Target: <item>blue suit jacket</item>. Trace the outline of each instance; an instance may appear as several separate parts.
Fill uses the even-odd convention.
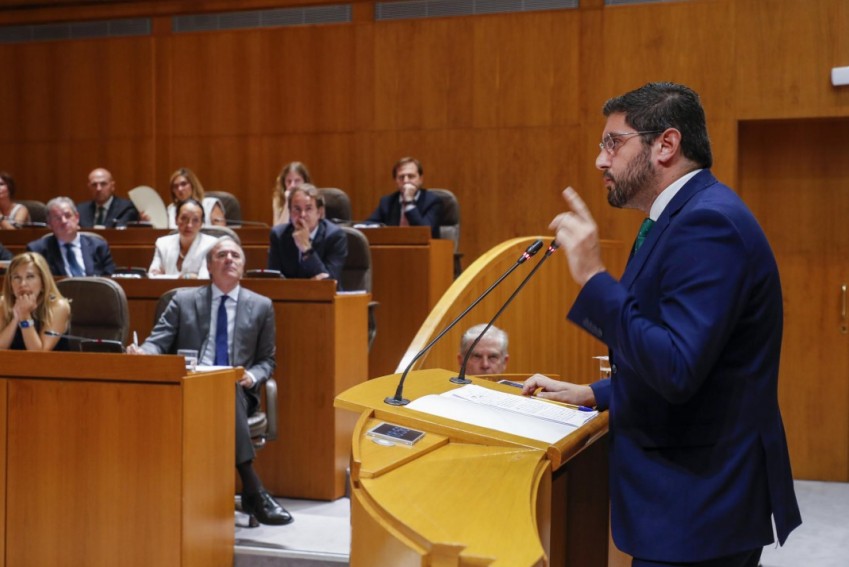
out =
[[[322,273],[328,273],[330,278],[337,281],[337,289],[341,290],[341,275],[347,256],[348,250],[346,233],[337,226],[329,221],[320,219],[317,232],[312,243],[313,253],[301,263],[298,249],[293,238],[294,227],[291,223],[275,226],[270,235],[270,242],[267,265],[269,269],[279,270],[286,278],[300,278],[307,279]]]
[[[431,226],[432,238],[439,238],[439,224],[442,217],[442,202],[440,198],[422,188],[415,203],[415,208],[405,214],[410,226]],[[382,197],[376,210],[368,217],[367,221],[378,222],[388,225],[395,226],[400,225],[401,205],[398,191]]]
[[[108,244],[104,240],[84,234],[80,234],[80,241],[86,276],[109,276],[114,273],[115,267]],[[27,246],[27,250],[40,253],[46,260],[53,276],[67,276],[64,261],[57,238],[52,233],[46,236],[31,242]]]
[[[613,376],[592,385],[600,409],[610,409],[611,523],[617,547],[638,558],[662,561],[698,561],[753,549],[774,541],[770,513],[774,515],[779,540],[783,543],[790,531],[801,523],[777,395],[777,385],[783,318],[779,275],[772,251],[757,221],[739,197],[715,179],[709,171],[702,171],[690,180],[670,202],[617,283],[607,272],[594,276],[581,291],[568,317],[609,345]]]
[[[139,220],[139,214],[132,201],[115,196],[113,196],[113,200],[107,212],[103,223],[105,227],[110,228],[120,226],[124,226],[129,222],[134,222]],[[79,223],[80,227],[89,228],[95,226],[96,212],[96,203],[92,200],[80,203],[77,208],[80,216]]]

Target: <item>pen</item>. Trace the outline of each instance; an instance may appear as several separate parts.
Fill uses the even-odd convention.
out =
[[[133,331],[133,345],[136,347],[138,347],[138,339],[137,332],[135,331]]]

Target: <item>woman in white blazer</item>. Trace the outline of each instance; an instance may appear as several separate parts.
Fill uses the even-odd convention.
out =
[[[175,219],[178,233],[161,237],[156,240],[154,257],[148,272],[152,275],[162,275],[186,278],[194,278],[209,279],[209,274],[207,268],[206,256],[208,251],[216,242],[217,238],[200,232],[205,216],[203,206],[196,200],[190,198],[177,204],[175,208]]]

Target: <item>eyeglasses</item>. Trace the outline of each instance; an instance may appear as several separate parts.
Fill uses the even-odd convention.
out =
[[[610,155],[614,155],[617,150],[626,142],[625,138],[631,139],[630,138],[637,135],[659,133],[662,131],[660,129],[655,131],[644,131],[621,133],[608,133],[604,135],[600,144],[599,145],[600,150],[606,150]]]

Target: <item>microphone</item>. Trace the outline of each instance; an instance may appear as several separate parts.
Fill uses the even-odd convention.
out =
[[[269,225],[267,223],[259,221],[247,221],[243,220],[239,221],[235,220],[226,220],[226,226],[231,227],[250,226],[254,227],[258,227],[269,228]]]
[[[509,268],[470,305],[459,315],[429,343],[420,351],[415,355],[405,369],[400,380],[394,396],[385,398],[385,403],[396,406],[401,406],[409,404],[409,400],[403,398],[402,393],[405,380],[414,363],[429,350],[472,309],[520,265],[532,257],[542,248],[543,244],[542,240],[537,240],[525,250],[517,261]]]
[[[19,228],[46,228],[47,224],[43,222],[31,221],[32,222],[21,223],[13,222],[13,224]]]
[[[457,384],[468,384],[472,382],[465,377],[467,364],[472,353],[479,342],[501,314],[541,266],[548,258],[559,246],[554,239],[548,247],[544,255],[517,287],[504,304],[496,313],[482,331],[476,338],[467,350],[462,363],[459,375],[450,379],[450,382]]]
[[[74,335],[61,333],[51,330],[47,330],[43,333],[48,336],[62,338],[77,341],[80,345],[80,351],[124,353],[124,348],[120,341],[105,339],[96,339]]]

